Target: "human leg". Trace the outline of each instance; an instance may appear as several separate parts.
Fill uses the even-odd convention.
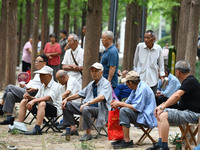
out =
[[[25,114],[26,116],[26,109],[27,111],[26,106],[28,102],[28,100],[27,99],[23,99],[20,103],[19,112],[19,120],[17,121],[22,122],[24,122]]]

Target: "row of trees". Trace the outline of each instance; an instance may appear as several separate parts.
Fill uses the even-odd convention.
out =
[[[85,46],[83,80],[83,87],[90,81],[88,66],[97,61],[98,61],[99,41],[102,29],[108,26],[109,11],[110,5],[110,1],[104,0],[73,0],[75,1],[67,0],[42,0],[42,2],[39,0],[27,0],[26,1],[24,10],[24,0],[1,0],[2,4],[1,14],[0,51],[2,58],[0,61],[0,65],[2,72],[0,76],[0,88],[4,89],[6,85],[10,83],[15,84],[15,68],[19,61],[20,52],[22,48],[22,44],[27,41],[30,35],[33,34],[33,39],[32,72],[34,68],[33,60],[36,58],[37,40],[37,36],[41,28],[41,33],[42,49],[48,40],[49,30],[49,26],[53,24],[55,34],[58,34],[60,29],[66,29],[68,34],[72,32],[80,35],[82,26],[87,24],[87,28]],[[192,65],[192,71],[195,72],[195,67],[196,45],[198,34],[200,5],[198,0],[152,0],[158,4],[169,5],[170,3],[170,10],[162,8],[158,11],[162,10],[163,14],[167,14],[171,20],[171,28],[172,44],[177,48],[177,60],[184,59],[188,60]],[[153,9],[147,7],[149,1],[139,0],[119,0],[118,15],[118,27],[115,29],[119,29],[120,20],[126,15],[125,41],[123,65],[123,69],[131,70],[133,65],[133,61],[136,45],[138,44],[141,33],[142,11],[143,4],[146,6],[145,13],[145,28],[146,26],[146,17],[150,14],[146,13]],[[116,36],[120,35],[118,30]]]

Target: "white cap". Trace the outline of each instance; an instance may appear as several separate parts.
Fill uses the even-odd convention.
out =
[[[52,68],[48,66],[44,66],[43,68],[39,70],[34,72],[36,74],[49,74],[53,75],[53,69]]]
[[[103,71],[103,67],[101,63],[95,62],[97,63],[94,63],[91,67],[95,68],[99,70]]]

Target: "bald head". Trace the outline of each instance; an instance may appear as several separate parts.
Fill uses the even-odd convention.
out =
[[[67,82],[69,77],[67,73],[67,71],[61,70],[59,70],[56,74],[56,78],[59,83],[63,85],[65,85]]]

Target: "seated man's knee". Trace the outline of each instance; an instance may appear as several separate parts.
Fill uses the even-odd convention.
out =
[[[21,99],[20,105],[26,105],[28,103],[28,99],[23,99],[22,101]]]
[[[160,114],[160,121],[166,120],[167,119],[168,121],[168,113],[166,112],[164,112]]]
[[[83,116],[85,114],[87,114],[89,113],[89,109],[90,107],[89,106],[84,106],[86,107],[83,107],[82,112]]]
[[[120,110],[120,116],[123,115],[127,115],[125,114],[129,113],[130,109],[126,107],[122,107]]]
[[[45,109],[46,107],[46,102],[40,102],[38,105],[38,109]]]

